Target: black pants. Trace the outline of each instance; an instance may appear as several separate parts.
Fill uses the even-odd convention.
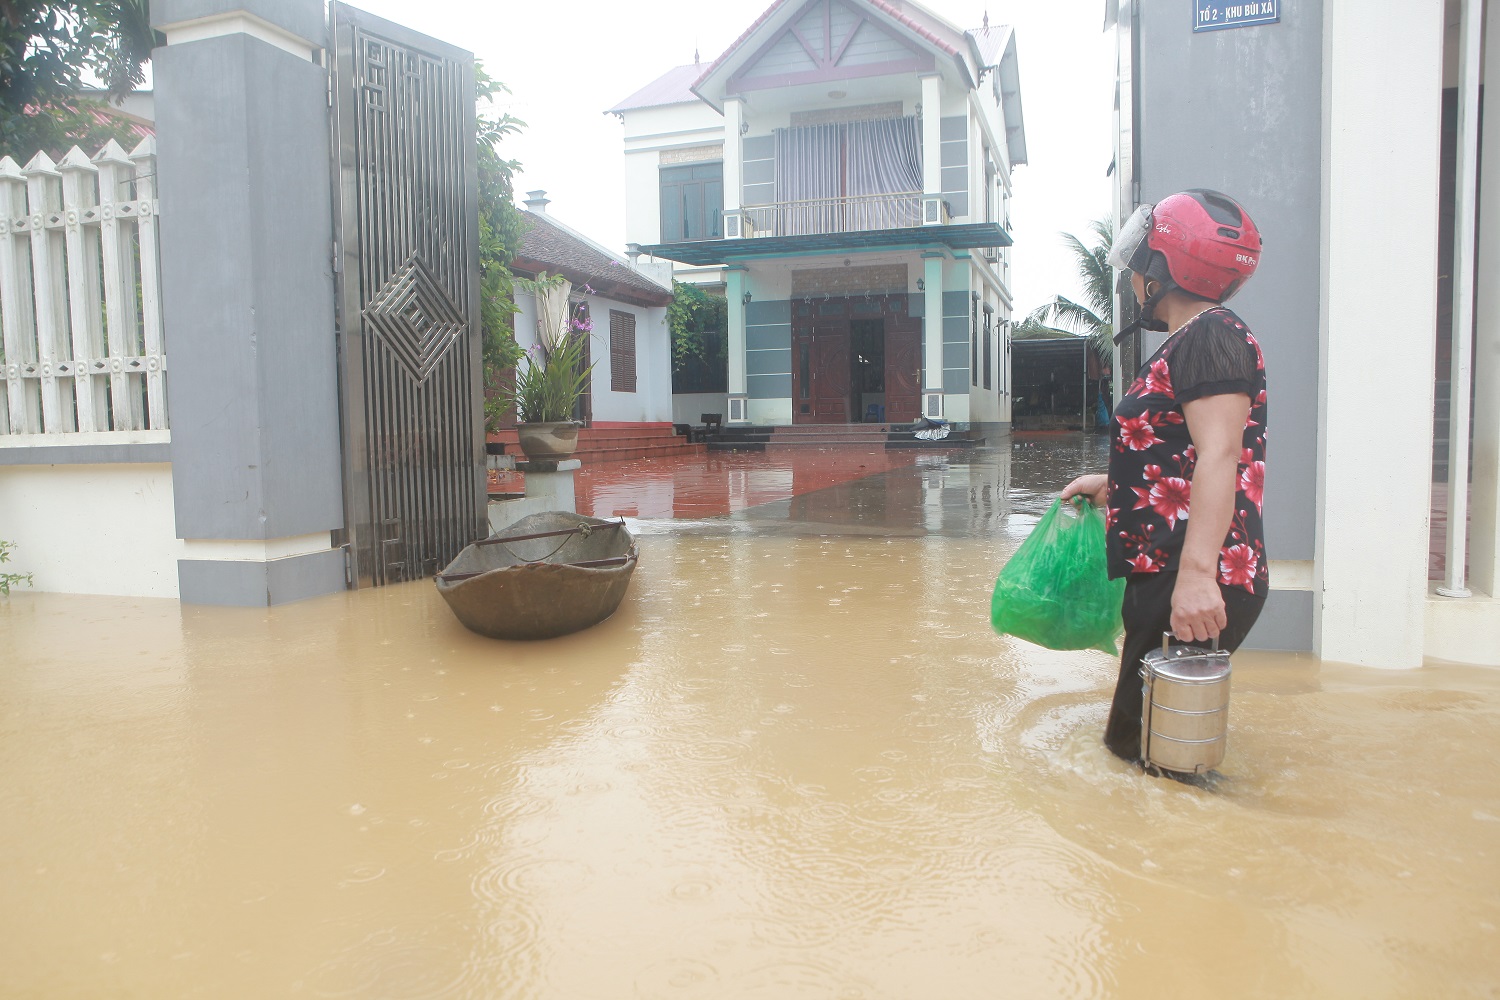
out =
[[[1151,649],[1160,649],[1164,632],[1170,631],[1171,600],[1177,577],[1175,572],[1162,572],[1128,576],[1121,612],[1125,629],[1120,672],[1104,736],[1105,745],[1119,757],[1131,761],[1141,759],[1141,720],[1143,704],[1143,688],[1139,670],[1142,659]],[[1219,637],[1219,649],[1231,652],[1237,649],[1259,616],[1266,599],[1244,590],[1221,585],[1228,624]]]

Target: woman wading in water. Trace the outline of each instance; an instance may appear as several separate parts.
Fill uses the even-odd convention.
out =
[[[1170,334],[1115,407],[1109,473],[1078,477],[1061,494],[1064,500],[1080,494],[1105,510],[1110,578],[1126,578],[1122,612],[1125,630],[1120,673],[1104,737],[1109,750],[1128,761],[1141,760],[1142,659],[1170,631],[1181,641],[1202,644],[1217,638],[1220,649],[1235,651],[1255,622],[1267,597],[1268,577],[1262,515],[1267,403],[1264,358],[1247,325],[1223,305],[1255,272],[1262,242],[1253,221],[1233,199],[1213,191],[1191,190],[1137,210],[1117,237],[1109,262],[1126,273],[1142,310],[1138,326]]]

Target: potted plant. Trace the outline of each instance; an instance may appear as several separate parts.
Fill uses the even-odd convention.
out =
[[[533,461],[559,461],[568,458],[576,449],[580,424],[572,418],[578,402],[589,386],[593,364],[585,364],[586,340],[593,326],[585,311],[573,305],[569,299],[570,285],[562,276],[543,274],[536,281],[517,281],[518,285],[537,294],[539,342],[528,349],[516,367],[514,387],[501,390],[502,403],[515,408],[521,450]]]

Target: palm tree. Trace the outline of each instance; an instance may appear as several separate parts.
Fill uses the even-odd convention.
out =
[[[1089,246],[1072,233],[1061,233],[1064,242],[1075,257],[1083,293],[1079,302],[1060,295],[1032,312],[1015,329],[1013,336],[1023,339],[1085,336],[1101,359],[1108,361],[1113,358],[1113,326],[1111,321],[1114,287],[1113,274],[1108,258],[1113,240],[1113,227],[1108,219],[1098,219],[1089,225],[1096,240]]]

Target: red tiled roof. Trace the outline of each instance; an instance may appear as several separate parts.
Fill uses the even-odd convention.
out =
[[[672,292],[543,213],[523,212],[525,230],[520,248],[512,265],[514,270],[534,275],[543,271],[561,274],[576,285],[589,284],[598,295],[642,306],[665,306],[673,300]]]
[[[154,123],[102,103],[90,102],[86,109],[90,117],[99,125],[111,125],[122,124],[128,126],[131,134],[142,139],[155,137]],[[28,104],[22,107],[22,114],[29,116],[35,116],[43,113],[45,109],[42,105]],[[64,99],[57,103],[76,114],[78,107],[71,101]]]
[[[870,4],[929,41],[950,56],[959,56],[959,50],[955,47],[942,39],[925,25],[901,10],[884,0],[865,0]]]

